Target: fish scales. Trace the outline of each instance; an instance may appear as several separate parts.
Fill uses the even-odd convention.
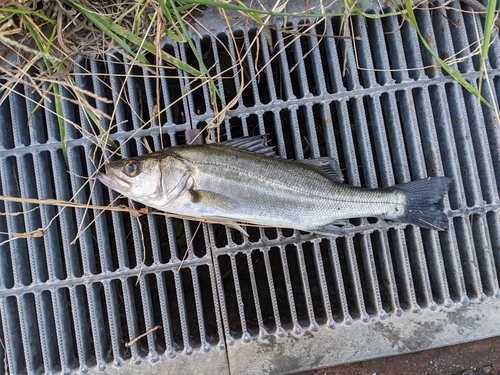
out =
[[[359,188],[334,182],[303,164],[290,162],[277,158],[269,158],[239,150],[217,145],[208,145],[202,148],[191,147],[174,151],[191,168],[195,182],[195,189],[213,191],[230,197],[239,204],[236,214],[240,220],[253,222],[256,216],[269,225],[288,226],[300,223],[312,228],[341,219],[381,215],[387,212],[390,205],[404,205],[404,196],[388,189],[382,191]],[[214,211],[215,216],[228,214],[222,211]]]

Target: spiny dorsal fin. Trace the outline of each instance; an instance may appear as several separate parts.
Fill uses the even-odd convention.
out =
[[[275,157],[277,156],[272,147],[267,145],[267,137],[264,135],[257,136],[247,137],[242,137],[230,140],[217,143],[217,145],[221,145],[225,146],[244,150],[260,154],[266,156],[271,157]]]
[[[297,162],[308,165],[333,181],[342,183],[344,181],[344,177],[340,168],[340,166],[337,160],[333,158],[329,157],[322,157],[314,159],[307,159],[297,160]]]

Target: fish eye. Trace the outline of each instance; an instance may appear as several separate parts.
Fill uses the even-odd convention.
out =
[[[126,163],[124,167],[124,172],[127,176],[131,177],[135,177],[136,176],[141,172],[141,168],[139,163],[137,161],[133,160],[131,160]]]

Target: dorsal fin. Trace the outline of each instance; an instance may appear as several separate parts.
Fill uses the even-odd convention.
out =
[[[219,145],[240,149],[256,153],[266,156],[271,157],[275,157],[277,156],[272,147],[267,145],[267,137],[264,135],[257,136],[247,137],[242,137],[230,140],[217,143]]]
[[[296,161],[309,166],[335,182],[344,182],[344,177],[340,168],[340,166],[337,160],[333,158],[329,157],[322,157],[314,159],[303,159]]]

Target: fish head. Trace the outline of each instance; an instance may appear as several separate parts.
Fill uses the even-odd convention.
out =
[[[160,167],[160,161],[155,158],[150,158],[138,157],[137,158],[123,159],[105,164],[105,173],[98,173],[97,178],[105,185],[109,188],[118,192],[129,198],[145,204],[150,204],[149,199],[159,194],[157,190],[161,189],[161,183],[162,175]]]
[[[104,173],[99,173],[97,177],[101,182],[109,188],[118,192],[127,197],[144,204],[158,209],[165,210],[166,206],[184,192],[189,190],[193,183],[191,176],[190,169],[177,157],[166,154],[166,151],[117,161],[106,164]]]

